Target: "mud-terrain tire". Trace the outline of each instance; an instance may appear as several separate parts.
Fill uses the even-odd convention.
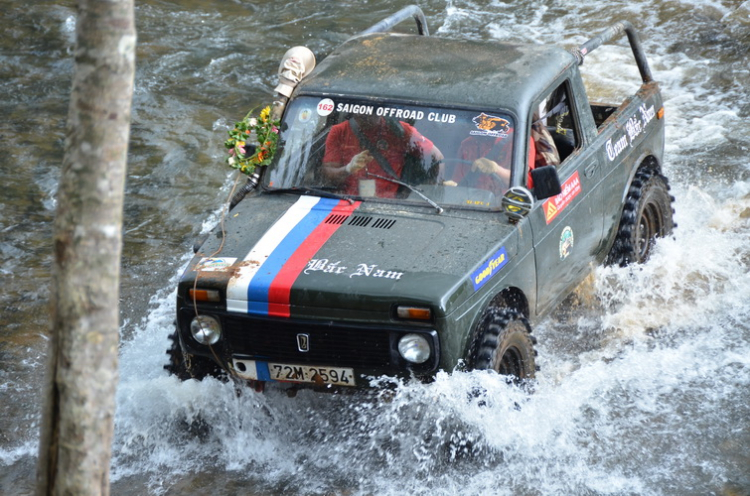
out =
[[[670,195],[667,178],[652,169],[644,168],[637,172],[628,192],[615,241],[609,253],[606,261],[608,265],[626,266],[632,263],[644,263],[650,255],[657,238],[664,237],[670,234],[674,228],[672,203],[675,199]]]
[[[211,360],[201,356],[191,355],[184,354],[176,332],[168,336],[172,345],[166,352],[168,356],[168,363],[163,367],[172,375],[174,375],[183,381],[194,379],[201,381],[208,376],[219,378],[223,378],[227,375]]]
[[[536,371],[534,345],[537,341],[531,334],[531,328],[526,318],[517,310],[510,308],[490,308],[484,314],[477,327],[469,353],[468,364],[470,369],[481,370],[493,370],[502,375],[511,376],[516,380],[533,379]]]

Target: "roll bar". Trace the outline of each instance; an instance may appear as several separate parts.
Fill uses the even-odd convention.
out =
[[[603,31],[598,35],[584,43],[577,49],[572,51],[577,60],[579,65],[583,64],[584,57],[589,53],[603,44],[619,36],[624,32],[626,33],[644,84],[653,81],[650,69],[638,35],[631,23],[628,21],[619,21]]]
[[[358,34],[361,35],[388,31],[394,26],[405,20],[408,20],[409,17],[413,17],[416,23],[419,35],[429,36],[429,32],[424,14],[418,6],[414,5],[410,5],[391,15],[367,29]]]

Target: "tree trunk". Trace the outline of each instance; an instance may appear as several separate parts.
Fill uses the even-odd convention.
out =
[[[79,0],[74,75],[68,118],[65,153],[58,192],[54,234],[54,258],[51,298],[51,345],[41,433],[37,480],[37,495],[109,495],[109,469],[113,434],[119,333],[119,286],[123,198],[135,63],[135,29],[133,0]]]

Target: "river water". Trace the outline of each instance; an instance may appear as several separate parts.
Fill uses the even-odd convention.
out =
[[[663,240],[646,266],[600,269],[551,317],[536,324],[541,369],[534,394],[528,395],[488,374],[440,374],[432,385],[405,384],[389,397],[300,394],[293,399],[275,394],[259,395],[211,380],[181,383],[162,371],[173,314],[173,287],[191,252],[192,240],[215,223],[235,177],[222,164],[226,128],[252,108],[269,103],[279,59],[288,47],[305,43],[321,58],[339,43],[406,4],[395,0],[344,1],[138,0],[136,9],[139,43],[126,203],[122,292],[121,371],[112,466],[112,494],[248,494],[745,495],[750,494],[750,130],[750,2],[722,0],[536,1],[427,0],[421,3],[433,35],[576,45],[618,19],[630,19],[640,31],[656,79],[662,83],[667,117],[666,174],[671,178],[678,226],[673,238]],[[0,181],[0,494],[30,494],[33,488],[46,338],[51,226],[71,80],[75,17],[73,0],[0,1],[5,30],[0,40]],[[602,48],[586,65],[593,86],[605,98],[622,90],[635,70],[623,46]],[[489,392],[485,404],[466,394],[479,384]]]

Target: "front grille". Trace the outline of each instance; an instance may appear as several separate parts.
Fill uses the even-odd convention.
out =
[[[229,315],[224,318],[224,328],[227,342],[232,354],[240,354],[275,362],[324,365],[368,369],[390,367],[393,363],[391,352],[392,333],[387,330],[363,328],[344,328],[322,323],[304,323],[281,320],[261,319],[233,316]],[[298,351],[297,334],[307,334],[309,338],[309,351],[303,352]]]

